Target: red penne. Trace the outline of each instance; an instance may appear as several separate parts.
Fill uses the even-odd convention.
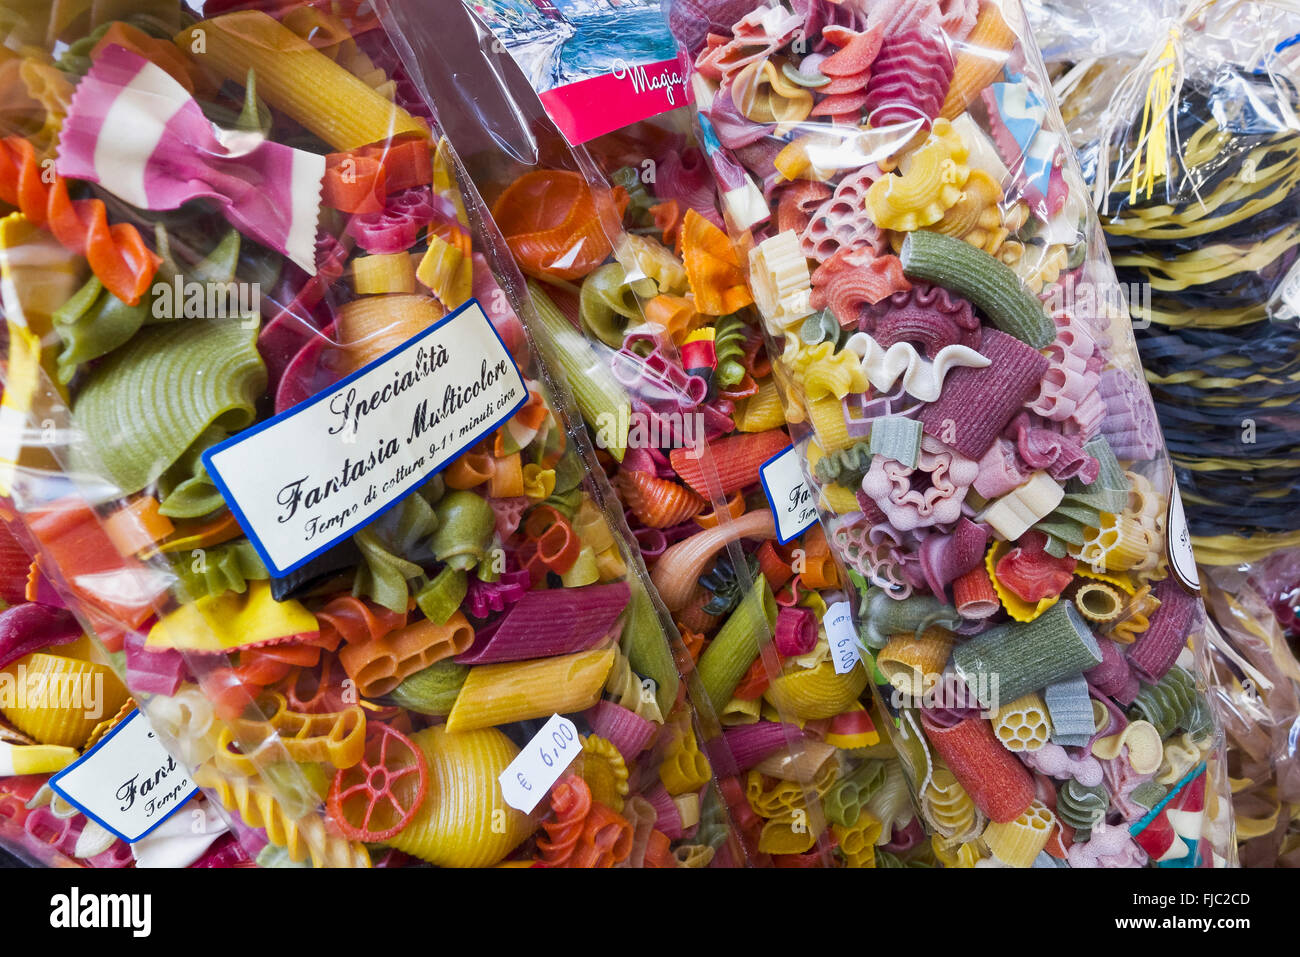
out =
[[[721,440],[711,445],[713,464],[716,468],[720,494],[729,495],[758,483],[760,466],[789,445],[789,438],[783,430],[774,429],[763,432],[740,434]],[[699,494],[710,498],[710,482],[699,459],[690,448],[673,449],[670,455],[671,465],[683,481]]]

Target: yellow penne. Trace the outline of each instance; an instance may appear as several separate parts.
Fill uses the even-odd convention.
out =
[[[199,65],[238,83],[244,83],[250,70],[254,71],[258,94],[269,106],[284,113],[337,150],[351,150],[404,134],[430,135],[427,126],[268,15],[257,10],[244,10],[201,21],[177,34],[173,41]]]
[[[412,257],[406,253],[399,253],[358,256],[352,263],[354,289],[360,295],[370,295],[390,293],[412,293],[415,289],[415,274],[412,264]]]
[[[739,403],[735,419],[737,430],[741,432],[761,432],[781,427],[786,423],[780,396],[774,378],[768,378],[758,385],[758,392]]]
[[[841,401],[833,398],[824,398],[808,403],[808,413],[809,419],[816,433],[818,445],[827,453],[847,448],[853,445],[855,440],[849,435]]]
[[[617,658],[616,649],[610,648],[529,661],[482,665],[472,667],[448,717],[446,726],[449,731],[462,732],[536,718],[581,711],[596,703]]]
[[[983,5],[973,28],[959,51],[946,98],[939,115],[951,120],[962,114],[983,89],[1001,73],[1016,39],[1015,34],[1005,21],[997,5],[992,3]]]

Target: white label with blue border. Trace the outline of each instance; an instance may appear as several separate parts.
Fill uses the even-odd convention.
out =
[[[127,843],[134,843],[158,827],[198,791],[185,769],[161,745],[143,714],[138,709],[133,711],[79,759],[50,779],[51,788],[87,816]]]
[[[818,516],[815,497],[805,481],[796,450],[790,447],[765,462],[760,468],[760,479],[771,510],[775,518],[778,542],[783,545],[797,537],[818,521]]]
[[[528,399],[528,390],[514,360],[477,301],[472,300],[400,346],[308,400],[204,453],[203,461],[224,498],[274,577],[284,576],[350,536],[394,506],[514,414]]]

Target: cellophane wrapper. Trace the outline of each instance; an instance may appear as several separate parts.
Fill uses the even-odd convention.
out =
[[[870,660],[937,857],[954,866],[1211,866],[1236,861],[1219,732],[1206,699],[1205,616],[1172,473],[1110,260],[1023,11],[1015,2],[780,4],[675,0],[667,14],[694,75],[695,107],[735,250],[708,267],[758,304],[804,470],[853,601],[863,653]]]
[[[539,357],[529,333],[531,306],[501,238],[370,3],[175,3],[143,1],[105,6],[0,5],[6,32],[2,199],[15,210],[0,223],[8,349],[0,472],[15,521],[35,555],[28,598],[69,607],[94,646],[57,644],[39,653],[59,661],[77,654],[110,664],[163,741],[217,808],[249,858],[270,866],[697,866],[743,859],[709,766],[677,663],[690,659],[650,594],[647,575],[563,386]],[[95,732],[6,710],[4,717],[30,738],[62,740],[75,757]],[[281,513],[267,522],[256,517],[263,492]]]
[[[709,276],[692,268],[711,243],[727,247],[719,198],[685,106],[574,146],[567,144],[504,45],[477,19],[423,21],[417,4],[394,2],[387,8],[430,92],[430,100],[528,280],[540,322],[534,331],[555,368],[564,370],[658,592],[691,653],[690,682],[715,772],[752,865],[789,867],[930,865],[936,860],[909,795],[905,772],[869,694],[870,675],[862,663],[838,674],[825,621],[847,595],[810,497],[802,524],[778,529],[760,467],[791,448],[781,400],[752,305],[723,301]],[[540,17],[531,44],[564,39],[566,26]],[[534,239],[543,228],[555,231],[547,244]],[[462,86],[453,81],[468,74],[480,81]]]
[[[1217,567],[1205,569],[1207,605],[1217,628],[1209,633],[1214,680],[1209,697],[1227,736],[1227,772],[1231,783],[1239,855],[1242,867],[1300,867],[1300,782],[1297,778],[1297,730],[1300,725],[1300,667],[1295,656],[1296,610],[1300,605],[1300,564],[1293,553],[1280,553],[1239,568]]]
[[[1069,132],[1079,154],[1121,283],[1128,289],[1137,342],[1184,498],[1198,561],[1220,566],[1258,559],[1279,548],[1300,546],[1294,513],[1300,498],[1300,477],[1292,439],[1300,418],[1292,375],[1300,360],[1300,227],[1300,121],[1296,117],[1300,15],[1287,4],[1244,2],[1219,5],[1191,3],[1153,7],[1130,20],[1130,39],[1101,25],[1118,20],[1115,7],[1069,3],[1033,4],[1036,33],[1053,38],[1045,46]]]

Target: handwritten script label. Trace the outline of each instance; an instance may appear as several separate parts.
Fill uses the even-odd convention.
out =
[[[396,504],[506,420],[525,402],[529,393],[516,365],[479,304],[474,300],[330,388],[205,453],[203,460],[219,489],[273,575],[280,578],[351,535]]]

